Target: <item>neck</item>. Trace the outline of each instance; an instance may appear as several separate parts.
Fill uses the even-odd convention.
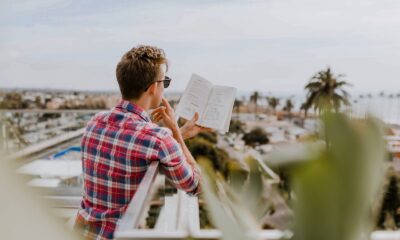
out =
[[[146,111],[150,109],[151,105],[151,104],[149,100],[144,98],[139,98],[141,99],[137,99],[129,100],[129,102],[130,102],[141,107],[142,108]]]

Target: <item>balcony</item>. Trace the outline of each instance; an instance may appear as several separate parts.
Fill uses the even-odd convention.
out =
[[[158,178],[162,177],[158,172],[158,162],[153,162],[150,166],[127,210],[120,222],[115,234],[116,239],[187,239],[220,239],[223,233],[217,229],[202,229],[200,226],[199,201],[198,197],[188,195],[184,192],[180,190],[171,196],[166,196],[158,218],[153,229],[148,229],[144,228],[147,213],[151,199],[154,194],[154,188]],[[277,240],[280,239],[290,239],[293,235],[290,231],[272,230],[261,230],[255,233],[248,233],[259,239]],[[383,231],[376,231],[371,234],[371,240],[400,240],[400,231],[395,232]],[[268,172],[273,181],[279,180],[276,174],[261,161],[257,160],[261,168]]]
[[[202,227],[201,221],[204,216],[201,211],[207,203],[207,202],[195,196],[190,196],[179,190],[175,193],[169,194],[165,194],[162,201],[153,199],[157,194],[157,189],[166,189],[166,181],[163,175],[158,173],[158,162],[153,162],[149,167],[144,178],[141,183],[125,214],[121,220],[115,234],[115,239],[185,239],[189,238],[196,239],[220,239],[224,232],[217,228]],[[52,202],[52,207],[56,214],[66,219],[72,224],[77,209],[81,200],[79,196],[81,193],[78,188],[66,188],[46,193],[44,197]],[[258,237],[256,239],[290,239],[292,235],[291,231],[273,230],[261,230],[254,233],[249,233],[249,235]],[[252,154],[260,168],[268,177],[268,181],[271,185],[279,183],[280,180],[277,174],[264,163],[258,155]],[[400,232],[380,231],[376,231],[371,234],[370,240],[400,240]],[[156,205],[161,209],[156,215],[151,207]],[[287,216],[277,215],[269,216],[272,218],[281,218]],[[155,222],[149,226],[148,221],[149,218],[153,218]]]

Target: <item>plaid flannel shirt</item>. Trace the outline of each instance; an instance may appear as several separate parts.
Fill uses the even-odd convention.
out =
[[[150,117],[142,108],[127,101],[121,100],[119,104],[110,111],[98,113],[89,121],[81,142],[83,167],[84,193],[80,208],[77,215],[75,226],[88,239],[112,239],[117,222],[122,216],[135,193],[151,161],[160,161],[160,166],[165,175],[179,188],[193,194],[198,190],[199,176],[199,169],[188,164],[183,154],[181,147],[173,137],[170,130],[152,123]]]

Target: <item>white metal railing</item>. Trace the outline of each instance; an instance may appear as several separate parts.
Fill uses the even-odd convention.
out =
[[[165,202],[164,206],[161,210],[154,229],[140,229],[139,225],[143,218],[143,214],[148,207],[153,187],[158,171],[158,162],[153,162],[149,167],[138,189],[130,203],[122,219],[120,220],[114,235],[115,239],[119,240],[136,239],[144,239],[148,240],[153,239],[185,239],[189,237],[193,239],[220,239],[223,233],[217,229],[200,229],[199,210],[199,204],[197,196],[190,196],[180,190],[174,195],[165,197]],[[262,230],[257,233],[258,239],[278,240],[279,239],[289,239],[292,235],[289,231],[271,230]],[[400,240],[400,231],[376,231],[371,234],[371,240]],[[278,176],[261,161],[256,155],[251,154],[259,160],[257,161],[264,170],[268,170],[267,173],[273,180],[277,180]]]
[[[116,233],[116,239],[126,235],[126,233],[138,227],[139,222],[143,212],[146,207],[146,203],[149,202],[150,194],[152,186],[157,175],[159,162],[154,160],[150,165],[138,188],[125,213],[123,217],[120,221],[117,228]]]
[[[251,157],[254,158],[261,168],[271,179],[271,183],[278,183],[281,181],[279,175],[275,173],[272,169],[267,166],[263,160],[260,154],[256,151],[252,149],[252,150],[249,151]]]
[[[157,175],[159,162],[153,162],[147,171],[138,189],[130,203],[125,214],[119,222],[114,235],[115,239],[185,239],[189,237],[196,239],[220,239],[222,235],[221,231],[217,229],[200,229],[199,208],[198,198],[195,196],[189,196],[184,191],[178,190],[177,194],[165,197],[165,203],[156,222],[154,229],[140,229],[139,225],[143,217],[143,212],[147,209],[150,201],[151,191]],[[288,234],[281,231],[275,230],[265,230],[258,233],[259,237],[263,239],[278,240]],[[272,172],[268,172],[275,178],[278,176]]]

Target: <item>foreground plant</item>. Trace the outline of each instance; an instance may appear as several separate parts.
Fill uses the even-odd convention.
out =
[[[292,171],[293,189],[297,195],[297,200],[295,204],[295,214],[296,218],[294,230],[296,240],[330,239],[355,240],[368,239],[373,225],[373,218],[372,209],[373,203],[378,198],[379,188],[381,186],[384,172],[384,167],[383,163],[385,156],[382,128],[373,118],[361,121],[350,120],[347,116],[340,114],[328,113],[323,117],[324,133],[322,137],[326,145],[319,155],[307,162],[300,165]]]
[[[357,120],[351,119],[343,114],[326,111],[321,119],[323,127],[320,134],[320,139],[309,143],[292,145],[287,148],[282,148],[267,157],[269,162],[278,162],[289,167],[291,183],[295,197],[293,201],[294,208],[293,239],[298,240],[361,240],[368,239],[373,226],[374,214],[372,210],[373,202],[379,199],[379,189],[383,180],[385,151],[381,126],[375,119]],[[264,189],[269,189],[262,179],[263,174],[250,160],[249,164],[250,174],[245,178],[233,178],[227,183],[225,179],[213,173],[207,165],[203,163],[203,192],[215,224],[223,233],[223,239],[257,239],[257,233],[260,229],[259,218],[271,209],[271,199],[265,199],[261,201]],[[244,183],[241,187],[240,182]]]

